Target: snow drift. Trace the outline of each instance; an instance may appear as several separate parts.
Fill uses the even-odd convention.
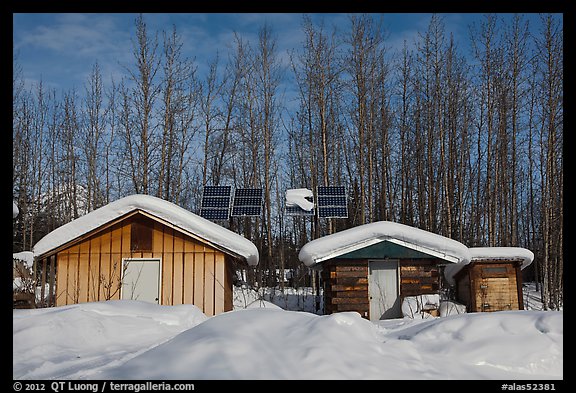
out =
[[[19,379],[318,379],[561,379],[563,375],[563,311],[521,311],[463,314],[431,319],[395,319],[372,323],[353,311],[321,316],[306,312],[287,311],[256,302],[249,308],[224,313],[208,318],[193,306],[161,306],[133,301],[111,301],[45,309],[13,311],[13,378]]]
[[[86,303],[41,309],[13,310],[13,379],[88,379],[97,371],[104,367],[112,367],[169,339],[175,335],[208,319],[199,308],[193,305],[163,306],[139,301],[126,300]]]

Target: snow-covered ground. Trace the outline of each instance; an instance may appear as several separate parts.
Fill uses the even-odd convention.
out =
[[[322,296],[316,296],[313,288],[309,287],[302,287],[298,288],[286,287],[282,290],[278,288],[263,287],[256,290],[243,286],[241,287],[234,287],[233,294],[233,305],[234,309],[241,309],[249,307],[268,307],[276,305],[282,309],[292,311],[304,311],[319,314],[322,312],[317,310],[316,300],[318,300],[318,306],[321,311],[323,307]]]
[[[111,301],[33,310],[13,310],[13,379],[176,379],[180,380],[217,379],[456,379],[557,380],[563,378],[563,312],[536,310],[462,314],[440,318],[387,320],[371,323],[352,311],[324,316],[304,311],[315,304],[309,288],[299,294],[292,292],[259,295],[246,290],[235,292],[235,310],[209,318],[193,305],[161,306],[135,301]]]

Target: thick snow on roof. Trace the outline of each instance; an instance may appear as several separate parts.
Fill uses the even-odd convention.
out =
[[[142,210],[152,215],[165,220],[177,227],[194,234],[209,242],[244,258],[249,265],[257,265],[259,258],[259,254],[255,245],[247,239],[221,226],[199,216],[170,202],[148,195],[135,194],[112,202],[56,229],[37,242],[33,249],[34,255],[39,256],[99,227],[123,215],[135,210]]]
[[[23,252],[13,253],[13,259],[17,259],[24,262],[28,268],[33,268],[34,256],[33,252],[29,251],[21,251]]]
[[[489,260],[506,259],[518,259],[522,260],[522,269],[531,264],[534,258],[533,252],[527,249],[518,247],[477,247],[469,249],[472,261],[479,260],[484,260],[491,259]]]
[[[299,254],[299,258],[305,265],[310,267],[325,260],[329,259],[384,241],[388,241],[455,263],[464,263],[469,261],[470,257],[468,248],[463,244],[452,239],[413,227],[402,224],[386,221],[380,221],[359,226],[335,233],[312,241],[303,246]]]
[[[297,206],[306,211],[310,211],[315,207],[314,203],[305,198],[312,198],[313,194],[311,190],[304,188],[297,189],[290,189],[286,191],[286,206]]]
[[[470,258],[470,262],[485,260],[492,262],[497,262],[500,260],[521,260],[522,262],[521,269],[523,269],[531,264],[534,258],[534,254],[530,250],[519,247],[476,247],[474,248],[469,248]],[[454,277],[467,263],[461,263],[459,264],[451,265],[446,267],[444,273],[445,277],[452,286],[455,282]]]

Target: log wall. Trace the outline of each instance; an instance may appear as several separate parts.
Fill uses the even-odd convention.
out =
[[[326,314],[343,311],[357,311],[364,317],[368,318],[369,314],[368,273],[368,264],[366,260],[353,260],[344,259],[324,262],[321,276],[324,286],[324,305]]]
[[[358,311],[364,318],[369,318],[370,306],[368,284],[368,259],[347,259],[343,258],[323,262],[321,277],[323,281],[325,314],[343,311]],[[400,297],[412,296],[438,293],[440,286],[440,277],[436,258],[428,259],[400,259]]]
[[[400,261],[400,294],[402,297],[411,296],[415,296],[425,294],[433,294],[438,293],[440,286],[440,279],[439,270],[436,259],[430,259],[404,259]]]

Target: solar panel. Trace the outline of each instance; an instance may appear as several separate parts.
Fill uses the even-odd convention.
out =
[[[233,206],[232,209],[232,214],[230,214],[234,217],[238,217],[245,216],[243,217],[254,216],[261,216],[262,212],[262,210],[261,206]]]
[[[231,216],[260,216],[262,213],[263,191],[261,188],[239,188],[235,190]]]
[[[318,198],[318,206],[322,207],[335,206],[346,206],[346,197],[344,196],[323,196],[319,195]]]
[[[317,195],[320,196],[345,196],[346,194],[345,187],[343,186],[318,186],[317,189]]]
[[[228,220],[229,218],[229,211],[227,208],[226,210],[222,209],[201,209],[200,214],[200,216],[209,220]]]
[[[323,218],[348,218],[348,213],[346,191],[345,186],[317,186],[317,195],[318,217]]]
[[[205,186],[204,189],[204,197],[223,197],[230,198],[231,192],[231,186]]]
[[[263,189],[261,188],[237,188],[235,191],[235,197],[253,197],[262,198],[263,194]]]
[[[230,208],[231,186],[205,186],[204,189],[200,212],[201,217],[211,220],[229,220]]]
[[[315,213],[314,209],[309,210],[305,210],[300,207],[296,205],[291,205],[293,206],[285,206],[285,211],[286,215],[290,215],[294,216],[298,215],[299,216],[305,215],[303,216],[313,216]]]
[[[213,208],[227,209],[229,206],[229,198],[221,197],[206,197],[202,200],[202,204],[201,207],[206,209]]]

